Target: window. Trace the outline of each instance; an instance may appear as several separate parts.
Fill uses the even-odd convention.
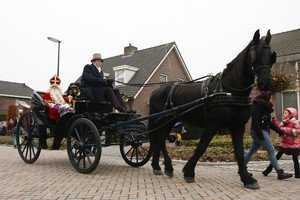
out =
[[[284,92],[283,95],[283,109],[288,107],[292,107],[297,109],[297,93],[295,92]]]
[[[116,81],[120,82],[124,83],[125,71],[126,70],[118,70],[117,72],[116,70],[116,75],[115,80],[118,80]]]
[[[277,111],[282,111],[279,113],[277,113],[277,116],[280,120],[281,118],[282,112],[285,108],[290,107],[296,108],[298,111],[300,107],[299,101],[300,97],[299,99],[300,92],[299,94],[299,83],[298,85],[299,80],[296,79],[294,83],[295,85],[296,83],[297,87],[289,88],[291,89],[282,92],[282,101],[281,108],[277,109]],[[298,64],[297,62],[294,64],[288,64],[285,66],[283,67],[290,68],[290,72],[288,73],[292,73],[297,74],[298,72]],[[298,112],[298,120],[299,118],[300,112]]]
[[[113,70],[115,74],[115,80],[119,82],[115,82],[115,86],[119,86],[124,84],[121,83],[128,83],[139,69],[139,68],[131,66],[125,65],[123,65],[119,66],[113,67]]]
[[[167,75],[161,74],[160,75],[160,83],[164,83],[167,82]]]

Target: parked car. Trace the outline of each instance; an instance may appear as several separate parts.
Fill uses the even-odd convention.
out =
[[[6,135],[6,131],[7,123],[6,121],[0,121],[0,135]]]

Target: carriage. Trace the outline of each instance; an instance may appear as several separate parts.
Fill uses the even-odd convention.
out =
[[[218,103],[221,99],[222,103],[230,98],[227,93],[219,92],[164,111],[143,117],[130,113],[120,113],[114,112],[110,102],[106,102],[94,103],[85,97],[76,97],[80,92],[80,88],[71,82],[72,89],[71,94],[75,100],[70,102],[75,109],[75,112],[67,112],[61,116],[57,123],[52,119],[49,118],[48,111],[48,107],[40,95],[34,91],[32,95],[30,110],[20,117],[15,135],[16,139],[16,145],[20,156],[24,162],[31,164],[35,162],[38,158],[42,149],[41,141],[42,137],[51,138],[53,142],[51,150],[56,150],[60,149],[63,139],[66,139],[66,147],[69,159],[72,165],[78,172],[88,174],[95,170],[99,163],[101,157],[102,147],[113,145],[119,145],[121,156],[127,164],[133,167],[139,167],[145,165],[149,160],[151,156],[151,148],[148,127],[143,121],[151,119],[157,119],[172,115],[174,119],[206,103],[209,98],[211,102]]]
[[[90,173],[97,167],[101,157],[101,150],[103,146],[119,145],[121,155],[125,162],[131,166],[136,167],[140,167],[147,163],[151,156],[150,151],[149,139],[146,132],[147,127],[143,122],[139,121],[121,126],[111,126],[114,124],[136,118],[138,116],[134,114],[112,112],[113,108],[109,102],[98,103],[94,103],[85,98],[78,98],[74,95],[77,100],[73,102],[75,112],[67,112],[61,116],[57,123],[48,117],[48,107],[40,95],[34,91],[32,95],[30,111],[23,114],[20,118],[17,128],[16,135],[16,144],[19,154],[23,161],[30,164],[35,162],[38,158],[42,149],[41,144],[41,138],[46,137],[48,141],[54,141],[51,150],[58,150],[62,143],[63,139],[66,140],[66,147],[69,159],[74,168],[81,173]]]
[[[159,159],[162,152],[166,175],[172,177],[173,171],[172,160],[168,154],[165,141],[175,123],[181,121],[190,125],[203,128],[204,132],[193,155],[183,168],[184,179],[188,182],[195,182],[195,168],[198,161],[205,151],[214,135],[222,128],[228,128],[232,137],[235,154],[239,169],[238,173],[245,187],[252,189],[260,188],[256,180],[248,173],[244,160],[243,138],[245,126],[251,115],[251,99],[250,94],[256,81],[257,89],[265,91],[271,87],[271,72],[272,66],[276,61],[276,52],[272,51],[270,45],[271,35],[269,30],[265,38],[260,39],[259,29],[257,30],[248,45],[231,61],[223,71],[214,76],[210,76],[206,80],[189,84],[185,83],[164,85],[152,93],[149,101],[150,115],[134,119],[133,114],[113,113],[112,108],[107,105],[96,104],[84,100],[75,102],[75,113],[67,113],[55,125],[55,131],[53,149],[57,149],[60,145],[62,138],[67,138],[67,148],[69,159],[76,170],[82,173],[90,173],[97,167],[101,155],[102,139],[109,141],[110,136],[114,136],[115,144],[119,145],[122,157],[131,166],[138,167],[147,163],[152,155],[152,166],[154,175],[162,175]],[[42,99],[34,93],[31,112],[26,113],[21,117],[17,130],[17,146],[20,155],[25,162],[32,163],[38,158],[41,150],[39,140],[43,132],[50,137],[52,132],[45,131],[53,125],[43,115],[47,114]],[[148,127],[141,122],[148,119]],[[106,141],[107,146],[113,144]],[[146,145],[150,140],[150,145]]]

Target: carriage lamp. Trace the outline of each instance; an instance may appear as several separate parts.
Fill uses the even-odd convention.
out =
[[[59,65],[60,51],[60,45],[61,41],[57,39],[51,37],[47,37],[48,40],[58,43],[58,57],[57,72],[57,76],[59,76]]]

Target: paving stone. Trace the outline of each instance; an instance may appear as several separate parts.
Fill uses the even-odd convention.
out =
[[[195,183],[186,183],[183,178],[182,169],[186,161],[174,161],[174,177],[160,176],[153,175],[150,162],[143,166],[138,168],[134,168],[127,165],[121,157],[118,147],[104,147],[99,165],[95,171],[90,174],[82,174],[77,172],[72,166],[68,158],[66,151],[48,151],[42,150],[40,157],[34,164],[26,164],[20,157],[17,150],[10,146],[1,145],[0,148],[1,155],[0,170],[0,199],[7,200],[29,200],[36,199],[59,200],[66,199],[70,200],[89,199],[94,200],[98,199],[135,200],[143,200],[184,199],[188,200],[201,199],[220,199],[224,200],[233,199],[299,199],[300,183],[300,179],[291,178],[284,180],[277,180],[277,176],[275,172],[271,173],[266,177],[260,174],[270,162],[250,162],[247,169],[254,175],[262,189],[257,190],[251,190],[244,188],[237,173],[238,168],[236,163],[198,163],[196,169]],[[290,160],[280,160],[279,165],[287,172],[294,173],[293,162],[290,157]]]

